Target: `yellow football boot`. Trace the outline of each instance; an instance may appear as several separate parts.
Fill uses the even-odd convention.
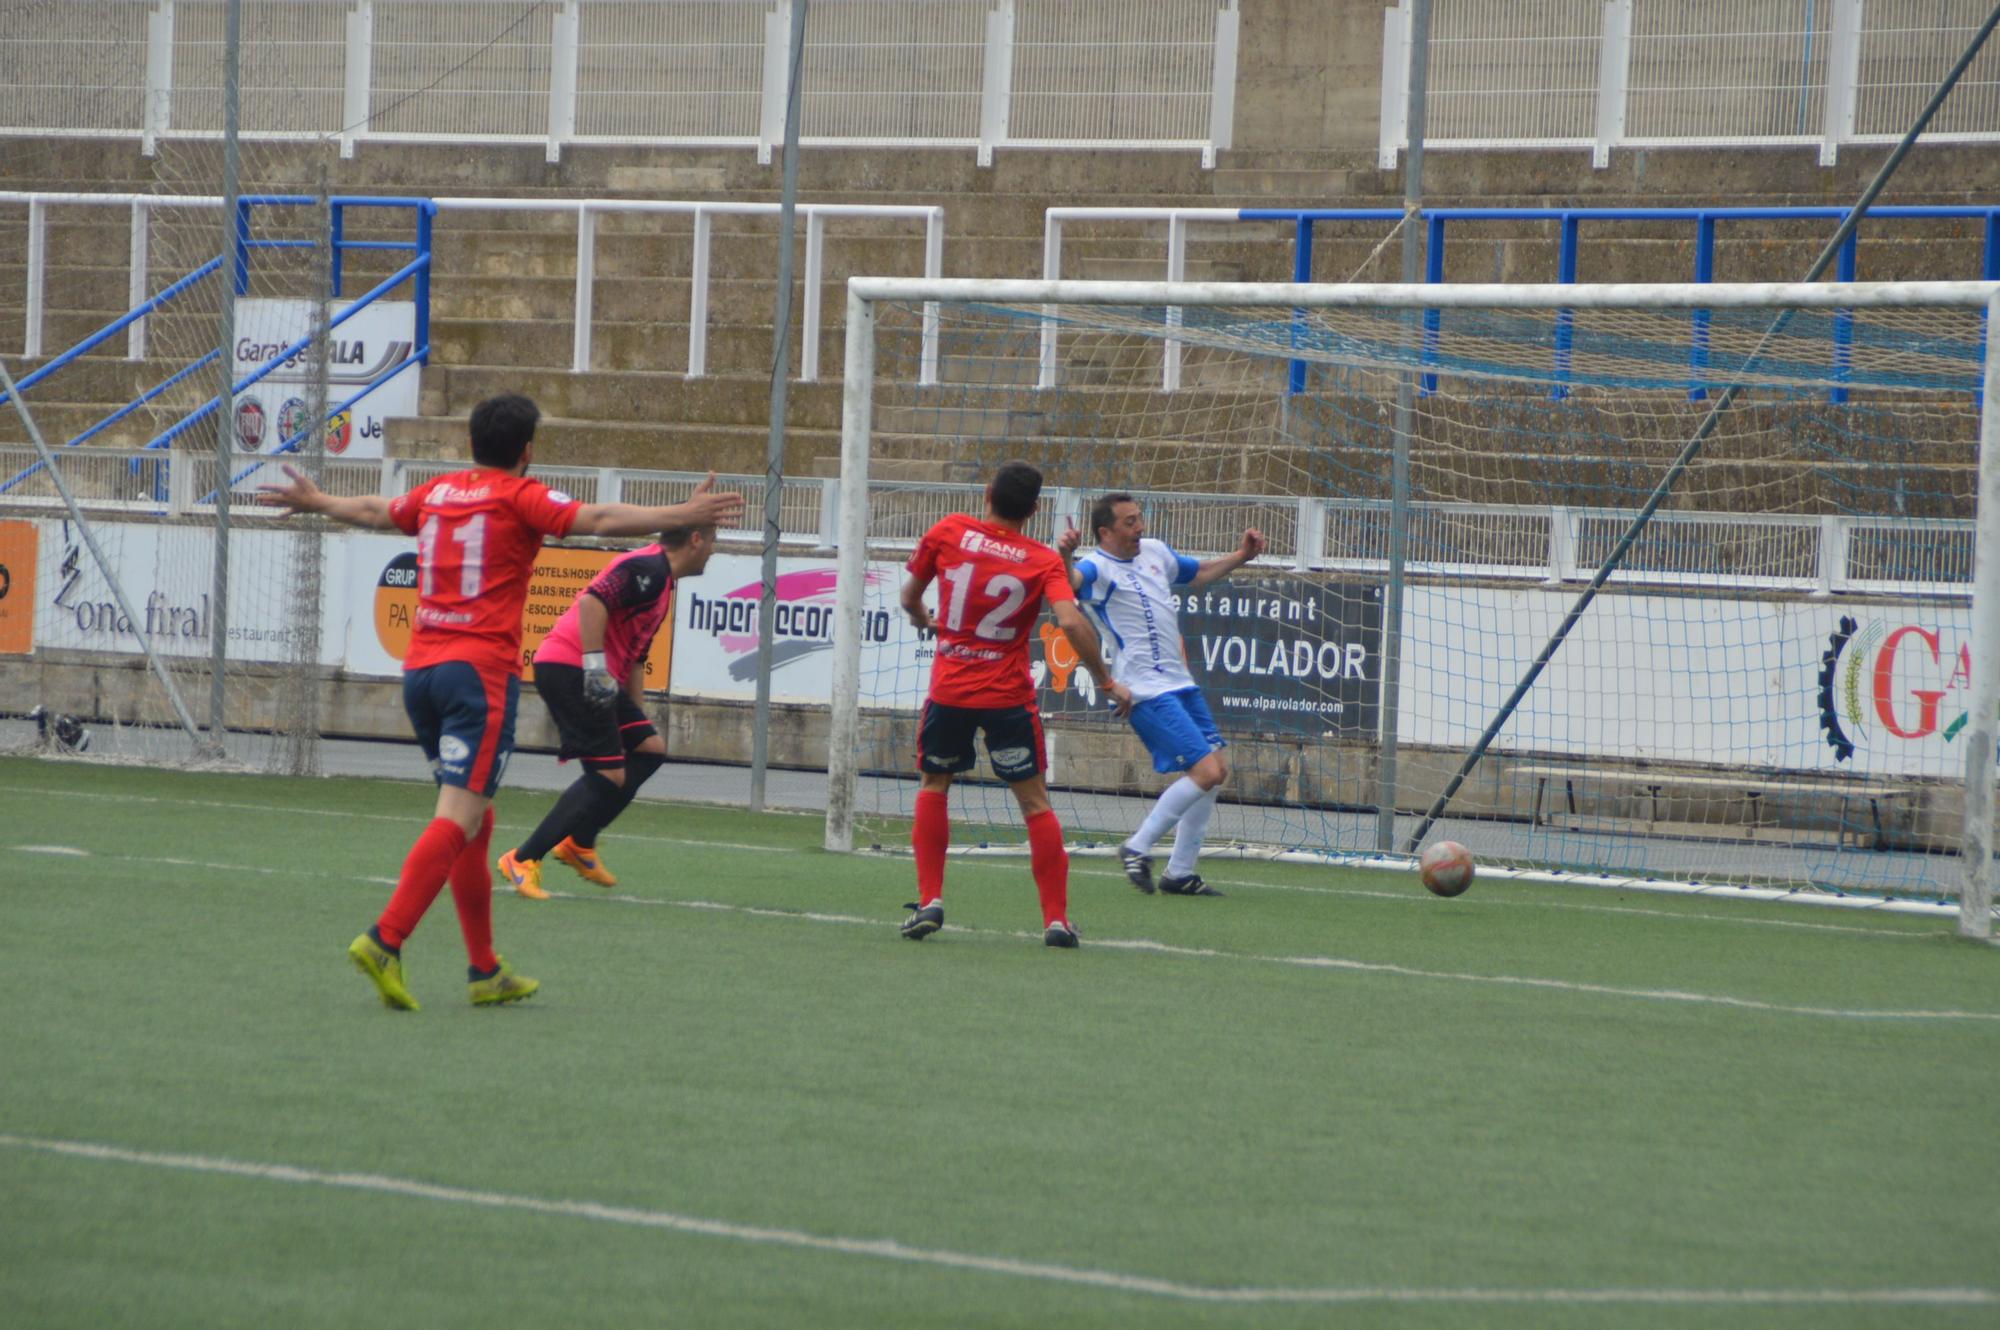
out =
[[[392,1009],[414,1011],[420,1006],[404,984],[400,956],[380,944],[370,932],[364,932],[349,945],[348,954],[355,966],[373,982],[384,1004]]]
[[[517,1002],[531,997],[540,988],[537,980],[516,975],[507,965],[503,957],[496,957],[497,965],[492,974],[482,977],[474,970],[468,969],[470,1002],[475,1005],[493,1005]]]

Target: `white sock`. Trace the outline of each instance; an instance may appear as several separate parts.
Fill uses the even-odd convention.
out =
[[[1166,873],[1166,877],[1183,878],[1193,875],[1211,817],[1219,797],[1219,787],[1209,791],[1183,815],[1178,825]]]
[[[1164,791],[1137,832],[1126,843],[1126,848],[1143,853],[1150,850],[1171,826],[1179,822],[1189,809],[1202,799],[1204,792],[1190,777],[1183,776]]]

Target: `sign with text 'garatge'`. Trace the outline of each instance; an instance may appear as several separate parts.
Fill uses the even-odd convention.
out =
[[[298,299],[256,298],[237,302],[234,372],[238,380],[278,360],[277,368],[236,396],[231,431],[239,452],[273,454],[308,425],[313,365],[303,354],[284,358],[285,349],[312,330],[314,302]],[[377,301],[363,307],[332,331],[329,349],[328,410],[340,404],[415,356],[415,305],[408,301]],[[325,451],[330,457],[381,458],[388,417],[418,415],[421,366],[412,364],[326,423]],[[336,302],[334,314],[342,312],[349,302]]]

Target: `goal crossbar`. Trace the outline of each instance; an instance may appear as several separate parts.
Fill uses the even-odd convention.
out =
[[[1246,306],[1414,309],[1541,309],[1564,308],[1700,309],[1745,308],[1845,309],[1891,307],[1983,307],[2000,294],[2000,281],[1930,281],[1821,283],[1503,284],[1328,284],[877,277],[852,277],[848,284],[850,295],[864,302],[920,301],[1147,306]]]

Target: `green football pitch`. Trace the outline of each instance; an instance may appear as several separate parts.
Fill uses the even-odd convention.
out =
[[[405,951],[421,1013],[387,1012],[342,952],[379,909],[431,796],[413,783],[204,775],[0,759],[0,876],[7,1002],[0,1039],[0,1319],[12,1326],[1181,1326],[1993,1325],[2000,1316],[1991,1227],[2000,1210],[2000,951],[1955,939],[1950,921],[1487,880],[1456,901],[1432,899],[1406,874],[1217,861],[1222,901],[1139,896],[1103,857],[1073,862],[1074,953],[1046,949],[1024,860],[953,860],[946,931],[918,946],[896,936],[913,883],[907,859],[823,854],[818,819],[642,802],[603,841],[622,886],[605,893],[551,864],[552,901],[495,900],[500,949],[543,990],[515,1008],[472,1009],[448,892]],[[511,844],[549,805],[547,794],[506,793],[496,841]]]

